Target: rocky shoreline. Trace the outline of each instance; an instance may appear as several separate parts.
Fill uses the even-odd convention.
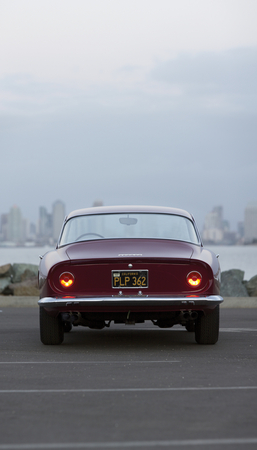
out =
[[[38,265],[28,264],[6,264],[0,267],[0,295],[11,296],[39,296],[38,281]]]
[[[31,264],[6,264],[0,267],[0,295],[5,296],[39,296],[38,281],[38,266]],[[244,271],[237,269],[230,269],[232,270],[225,271],[221,273],[221,297],[257,297],[257,274],[248,281],[244,280]]]
[[[253,276],[249,281],[244,280],[244,271],[237,269],[232,269],[227,271],[221,272],[221,296],[226,297],[257,297],[257,275]]]

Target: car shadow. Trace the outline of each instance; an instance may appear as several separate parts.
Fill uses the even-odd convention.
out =
[[[93,351],[106,349],[111,350],[147,350],[160,350],[161,348],[184,346],[188,346],[197,345],[194,338],[194,333],[187,332],[182,326],[181,329],[164,329],[154,328],[150,329],[146,328],[127,328],[124,324],[123,328],[116,327],[102,330],[94,330],[80,327],[76,328],[74,327],[69,333],[65,333],[62,346],[68,347],[67,346],[85,347]]]

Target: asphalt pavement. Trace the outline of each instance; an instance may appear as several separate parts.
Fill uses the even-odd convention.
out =
[[[15,307],[2,305],[0,316],[1,327],[0,368],[0,450],[43,449],[160,449],[167,448],[188,449],[192,448],[211,449],[257,449],[257,308],[221,308],[220,338],[216,345],[202,346],[195,343],[194,335],[179,325],[169,329],[159,329],[148,322],[137,326],[112,325],[109,329],[95,330],[79,327],[66,334],[63,345],[57,346],[44,346],[39,339],[38,307]]]

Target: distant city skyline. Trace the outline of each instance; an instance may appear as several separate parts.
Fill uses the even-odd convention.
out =
[[[26,218],[24,218],[21,209],[16,205],[12,206],[8,213],[0,214],[0,242],[8,242],[18,244],[22,244],[29,241],[41,244],[52,244],[53,242],[57,242],[65,216],[65,204],[60,200],[56,200],[52,205],[52,210],[50,214],[44,206],[40,206],[38,212],[38,219],[36,224],[31,222]]]
[[[45,206],[39,206],[38,211],[38,218],[35,224],[28,219],[24,217],[21,209],[16,205],[10,207],[9,212],[0,214],[0,242],[12,242],[17,244],[21,244],[30,241],[40,243],[52,243],[57,242],[65,216],[67,213],[65,203],[61,200],[55,200],[52,204],[50,213]],[[251,202],[246,205],[243,214],[243,220],[238,221],[236,229],[232,229],[228,220],[226,220],[226,213],[222,205],[214,206],[211,211],[206,212],[202,227],[198,225],[204,243],[213,244],[220,244],[253,243],[257,242],[257,202]],[[103,201],[97,198],[91,206],[99,206],[103,205]]]

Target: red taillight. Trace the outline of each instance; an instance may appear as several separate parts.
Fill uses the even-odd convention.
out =
[[[65,272],[61,274],[59,278],[60,283],[63,287],[67,288],[71,287],[74,283],[75,280],[73,274],[72,274],[68,272]]]
[[[187,275],[187,281],[189,285],[193,287],[197,287],[201,284],[202,278],[201,274],[199,272],[193,271]]]

